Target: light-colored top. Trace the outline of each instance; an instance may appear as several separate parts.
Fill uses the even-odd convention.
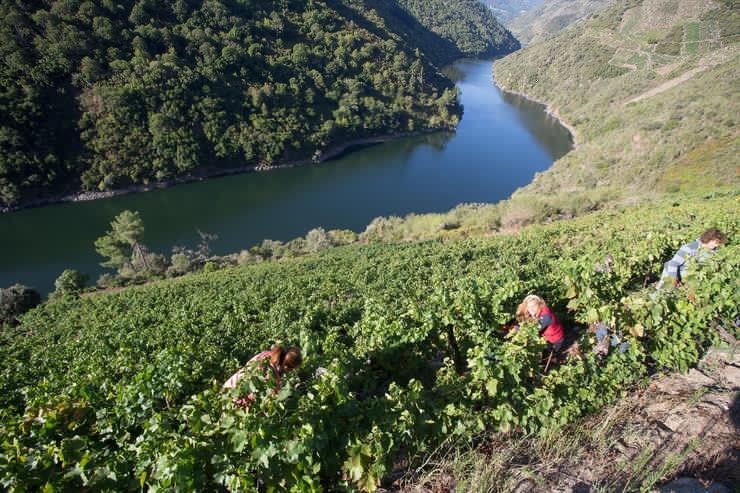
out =
[[[248,361],[244,367],[239,370],[234,374],[224,383],[223,387],[228,389],[235,388],[240,379],[243,377],[244,373],[249,365],[255,363],[263,361],[261,360],[270,359],[271,351],[267,350],[260,353],[254,356]]]
[[[691,258],[696,256],[699,260],[703,260],[711,254],[711,250],[703,249],[700,239],[698,239],[681,247],[671,260],[665,263],[658,286],[659,289],[665,284],[666,280],[670,280],[674,284],[682,283],[685,278],[688,268],[687,262]]]

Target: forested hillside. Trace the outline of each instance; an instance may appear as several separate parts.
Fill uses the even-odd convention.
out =
[[[62,296],[24,315],[19,326],[0,329],[0,483],[7,491],[257,491],[259,482],[275,491],[373,491],[397,464],[411,464],[443,443],[468,443],[483,431],[545,434],[603,407],[656,371],[687,370],[716,338],[715,322],[735,331],[737,274],[739,266],[737,193],[706,197],[697,194],[527,229],[515,234],[453,242],[381,243],[333,249],[306,258],[264,263],[81,298]],[[581,350],[566,362],[544,369],[543,341],[533,323],[507,335],[500,327],[513,319],[517,304],[529,293],[540,293],[573,331]],[[677,247],[711,225],[726,231],[731,242],[701,264],[693,264],[686,288],[659,291],[647,286]],[[275,395],[265,378],[255,374],[230,393],[220,385],[249,358],[276,341],[302,346],[305,357],[303,369],[289,376]],[[594,353],[595,337],[584,328],[600,320],[620,346],[603,359]],[[233,398],[251,392],[257,397],[248,410],[233,405]]]
[[[520,48],[520,44],[496,19],[492,13],[478,0],[457,0],[453,2],[442,0],[399,0],[399,3],[425,26],[445,39],[452,41],[467,56],[491,56],[505,54]]]
[[[316,157],[333,145],[360,137],[456,126],[460,113],[453,84],[437,72],[440,65],[464,54],[491,53],[514,49],[491,16],[459,24],[443,38],[421,25],[437,14],[420,4],[406,11],[393,2],[323,1],[300,2],[291,0],[259,1],[154,2],[146,0],[92,3],[73,0],[27,3],[2,0],[0,12],[0,207],[56,191],[101,190],[170,179],[207,168],[264,164]],[[469,20],[476,16],[472,1],[457,0],[451,10]]]
[[[599,11],[615,1],[613,0],[548,0],[539,4],[536,8],[532,8],[510,20],[507,25],[521,43],[527,45],[548,39],[578,20],[586,18],[589,14]]]
[[[557,214],[556,201],[568,200],[582,209],[595,208],[605,203],[641,200],[681,190],[735,188],[740,184],[740,177],[737,172],[739,99],[737,82],[740,78],[740,6],[735,2],[710,2],[702,0],[633,0],[617,3],[550,40],[536,44],[494,63],[496,82],[507,89],[524,93],[545,102],[576,130],[578,147],[535,178],[532,184],[515,193],[512,200],[523,205],[539,201],[539,206]]]

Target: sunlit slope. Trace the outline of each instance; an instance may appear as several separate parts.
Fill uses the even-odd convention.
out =
[[[740,62],[738,58],[740,35],[740,8],[736,2],[648,0],[617,3],[551,40],[534,45],[497,62],[494,69],[497,82],[507,89],[526,93],[551,105],[577,132],[578,148],[557,162],[516,195],[546,197],[550,194],[596,195],[595,204],[613,199],[639,199],[659,193],[693,189],[713,190],[718,187],[737,187],[740,182],[737,170],[739,145],[737,116],[740,112]]]
[[[542,3],[542,0],[484,0],[484,3],[490,7],[497,19],[506,24],[507,24],[513,19],[521,15],[525,12],[533,9]]]
[[[738,315],[735,294],[740,255],[737,246],[738,196],[729,193],[712,198],[697,195],[523,229],[519,234],[460,241],[393,244],[380,243],[335,249],[305,258],[247,266],[78,299],[59,299],[27,314],[19,328],[5,330],[0,341],[0,482],[12,492],[52,487],[69,490],[86,487],[135,492],[142,488],[251,491],[258,478],[277,489],[373,490],[398,460],[427,452],[452,435],[465,439],[485,430],[542,430],[558,426],[602,407],[653,369],[687,369],[715,337],[711,322],[729,323]],[[534,327],[524,328],[513,338],[503,338],[497,328],[512,318],[518,301],[533,291],[545,297],[569,326],[602,320],[616,327],[615,335],[631,344],[625,353],[614,352],[603,365],[594,358],[588,333],[581,338],[584,356],[541,376],[543,344]],[[219,385],[247,359],[276,341],[301,345],[306,357],[303,370],[289,379],[278,396],[258,400],[248,415],[235,409]],[[655,297],[653,288],[643,289],[678,246],[713,225],[729,233],[731,243],[697,269],[689,300],[684,290]],[[258,378],[250,383],[254,392],[267,392]]]
[[[599,10],[614,2],[614,0],[549,0],[541,3],[537,7],[527,11],[509,21],[507,25],[522,44],[529,45],[545,40],[555,35],[578,20],[585,18],[590,14]]]

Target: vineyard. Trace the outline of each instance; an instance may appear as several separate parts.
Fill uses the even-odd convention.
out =
[[[602,212],[581,219],[525,228],[516,234],[447,242],[379,243],[333,249],[312,256],[200,274],[106,295],[58,298],[26,314],[20,326],[0,332],[0,485],[7,491],[373,491],[396,466],[412,463],[445,440],[468,440],[483,430],[534,433],[556,428],[598,410],[657,371],[686,371],[710,344],[719,342],[718,325],[737,335],[739,195],[730,193],[711,197],[696,196]],[[517,304],[529,293],[541,294],[577,338],[582,353],[544,371],[545,345],[533,325],[505,335],[499,328],[512,320]],[[261,376],[251,377],[230,393],[220,385],[250,357],[275,342],[301,345],[305,359],[302,369],[290,374],[277,394],[257,400],[247,411],[232,405],[239,393],[270,394]],[[692,274],[685,287],[658,291],[652,286],[664,260],[711,225],[728,234],[729,242],[706,261],[692,266]],[[587,327],[600,320],[627,349],[610,353],[604,360],[594,355],[595,338]]]

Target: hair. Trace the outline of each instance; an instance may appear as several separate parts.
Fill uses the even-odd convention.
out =
[[[706,230],[700,237],[700,241],[702,244],[706,244],[712,241],[716,241],[720,244],[724,244],[727,239],[726,235],[718,229],[713,227]]]
[[[302,363],[302,355],[299,347],[293,346],[286,348],[284,346],[276,344],[271,347],[270,361],[271,365],[281,374],[299,367]]]
[[[516,313],[516,317],[517,321],[522,322],[531,318],[528,312],[528,306],[534,304],[538,307],[538,312],[546,305],[544,300],[540,297],[536,295],[527,295],[522,302],[518,307]]]

